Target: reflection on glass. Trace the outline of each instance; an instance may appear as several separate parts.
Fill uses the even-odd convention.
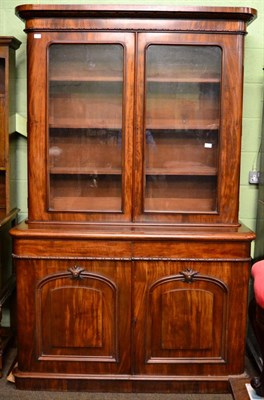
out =
[[[104,212],[121,210],[122,180],[122,112],[123,77],[123,46],[113,44],[83,44],[78,45],[66,44],[52,44],[49,50],[49,182],[50,189],[49,202],[50,209],[61,211],[93,211]]]
[[[220,108],[221,51],[220,47],[203,46],[150,45],[146,51],[146,99],[145,164],[145,200],[144,207],[146,211],[191,212],[210,212],[217,210],[217,195],[218,153]]]

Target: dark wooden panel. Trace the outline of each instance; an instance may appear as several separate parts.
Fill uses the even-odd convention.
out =
[[[175,274],[165,276],[153,281],[148,288],[146,300],[147,304],[146,323],[146,343],[147,363],[157,362],[172,361],[176,364],[181,359],[188,359],[191,363],[200,358],[213,360],[218,358],[220,362],[224,362],[226,351],[226,347],[225,327],[227,323],[227,288],[223,282],[210,277],[198,274],[197,271],[182,270],[184,273],[177,274],[175,268]],[[186,281],[183,274],[186,273],[191,275],[190,281]],[[197,268],[201,267],[198,263]]]
[[[48,372],[55,369],[65,373],[93,374],[104,373],[130,373],[131,344],[130,339],[131,309],[131,288],[130,263],[126,262],[70,260],[20,260],[16,262],[18,286],[18,298],[22,298],[26,301],[18,303],[19,347],[19,362],[22,371],[36,371]],[[35,295],[36,303],[31,302]],[[23,320],[24,329],[20,329]]]
[[[179,289],[168,291],[164,288],[165,292],[160,294],[161,298],[161,304],[160,308],[161,314],[161,335],[160,346],[162,350],[195,350],[199,349],[204,350],[211,350],[213,342],[213,335],[212,337],[214,322],[214,295],[208,291],[196,289]],[[181,317],[173,318],[173,314]]]
[[[245,333],[246,321],[246,315],[237,318],[237,309],[247,309],[247,287],[236,283],[233,277],[233,262],[175,262],[169,261],[136,261],[135,266],[135,276],[134,295],[137,300],[134,311],[135,325],[135,348],[136,354],[135,363],[137,373],[154,375],[158,374],[171,375],[194,375],[200,372],[215,375],[231,374],[235,370],[243,372],[244,366],[244,358],[241,351],[245,344],[242,335],[234,337],[235,330]],[[236,266],[236,273],[243,277],[244,282],[248,279],[249,273],[247,263],[239,262]]]
[[[73,278],[70,272],[65,278],[65,273],[59,273],[52,276],[45,278],[39,282],[37,288],[36,307],[37,329],[36,333],[37,339],[37,351],[40,358],[47,356],[59,356],[67,361],[67,356],[87,356],[85,357],[97,356],[97,361],[108,358],[118,359],[117,348],[117,323],[121,323],[117,317],[117,289],[114,283],[99,275],[86,273],[81,273],[81,277]],[[78,268],[74,268],[74,273]]]

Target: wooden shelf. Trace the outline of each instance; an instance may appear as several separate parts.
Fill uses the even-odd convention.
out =
[[[176,59],[172,58],[169,64],[163,65],[157,65],[157,59],[148,64],[147,78],[147,82],[151,80],[169,82],[178,82],[211,83],[219,83],[221,80],[221,76],[218,65],[212,66],[207,65],[207,70],[204,70],[204,64],[199,66],[195,64],[190,65],[190,59],[185,65],[183,64],[181,65],[177,64]]]
[[[75,62],[71,64],[71,68],[69,68],[69,63],[67,61],[68,71],[65,71],[65,63],[63,66],[57,65],[49,76],[49,81],[54,82],[95,82],[120,82],[124,79],[121,70],[115,73],[104,70],[84,69],[83,64],[81,69]],[[161,72],[157,73],[153,72],[148,74],[147,78],[147,82],[166,83],[220,83],[221,79],[218,73],[213,72],[215,71],[205,73],[198,71],[179,70],[176,65],[175,70],[166,70],[166,75],[163,76]]]
[[[158,129],[162,130],[167,129],[174,130],[172,129],[183,130],[219,130],[219,120],[217,119],[196,120],[188,119],[181,120],[177,119],[167,119],[149,118],[146,122],[146,129]]]
[[[116,120],[97,119],[93,119],[91,118],[87,119],[81,118],[79,120],[75,119],[59,118],[50,119],[50,123],[49,125],[50,129],[105,129],[112,129],[119,130],[123,129],[119,122],[114,121]]]
[[[112,95],[100,93],[90,97],[87,93],[78,93],[70,94],[56,93],[50,99],[50,128],[94,128],[121,129],[122,119],[122,97],[120,94]],[[219,110],[218,103],[208,99],[204,99],[200,101],[195,97],[187,99],[175,98],[173,94],[160,96],[152,96],[147,98],[146,121],[146,129],[207,129],[214,130],[219,128]],[[74,115],[71,111],[75,109]]]
[[[63,74],[62,75],[58,75],[50,77],[49,80],[51,82],[55,82],[67,84],[70,84],[74,82],[86,83],[91,82],[110,82],[114,83],[123,81],[123,77],[121,76],[90,75],[85,76],[77,75],[75,76]],[[147,78],[147,83],[185,83],[218,84],[220,83],[220,79],[216,77],[211,77],[195,76],[189,75],[191,76],[184,76],[178,75],[180,76],[169,76],[159,77],[151,76]]]
[[[217,169],[205,166],[191,169],[184,168],[186,167],[172,169],[160,168],[152,168],[146,170],[146,175],[150,176],[154,176],[158,175],[163,176],[186,176],[184,175],[193,176],[217,176]],[[64,175],[122,175],[122,170],[113,168],[112,169],[102,168],[96,168],[92,169],[86,168],[73,168],[53,167],[49,169],[49,173],[53,175],[59,174]]]
[[[216,211],[215,203],[215,199],[209,198],[189,198],[185,197],[177,198],[168,198],[170,197],[162,198],[163,197],[157,198],[158,197],[153,198],[149,198],[145,197],[145,211],[164,212],[165,209],[167,213],[168,212],[196,212],[194,213],[203,212],[211,212]]]
[[[122,96],[118,95],[94,95],[89,97],[86,93],[84,96],[79,95],[63,96],[60,92],[60,94],[50,98],[50,121],[49,119],[50,128],[94,128],[117,129],[121,129],[122,121]],[[72,111],[74,108],[74,114]]]
[[[192,75],[190,72],[190,75],[184,74],[179,74],[175,76],[168,75],[163,77],[161,76],[148,76],[147,79],[147,83],[200,83],[217,84],[221,83],[219,77],[214,77],[209,75],[207,76],[198,76]]]
[[[92,168],[78,168],[58,167],[52,167],[49,169],[49,173],[52,174],[76,175],[121,175],[122,173],[121,169],[119,168],[103,168],[98,167]]]
[[[72,211],[70,212],[79,211],[95,211],[102,212],[121,211],[121,197],[78,197],[71,196],[73,197],[54,197],[50,202],[51,207],[50,210],[58,211]]]
[[[218,105],[211,101],[206,99],[202,101],[195,99],[187,99],[173,98],[173,96],[167,97],[156,97],[152,96],[147,99],[146,118],[146,129],[185,129],[192,130],[207,129],[214,130],[219,128],[219,110]]]
[[[189,166],[186,162],[186,164],[181,166],[169,168],[156,168],[146,169],[146,175],[165,175],[163,176],[170,175],[174,176],[173,175],[177,176],[178,175],[199,176],[216,176],[217,174],[217,168],[199,165],[194,164]]]
[[[58,82],[70,82],[68,83],[75,82],[123,82],[123,75],[122,71],[117,71],[115,74],[113,71],[96,69],[85,69],[84,65],[79,66],[75,63],[71,63],[67,61],[67,69],[65,72],[65,64],[61,65],[56,65],[56,68],[50,73],[49,77],[49,81],[53,82],[57,81]]]
[[[191,120],[157,119],[148,119],[146,125],[146,129],[165,130],[219,130],[219,120],[212,119],[204,120]],[[72,119],[60,118],[52,119],[51,117],[49,125],[50,129],[112,129],[121,130],[122,126],[114,120],[98,119],[91,119],[93,118],[86,119],[80,118],[80,120]]]
[[[67,75],[64,75],[60,76],[53,76],[48,80],[51,82],[56,82],[66,84],[79,83],[100,82],[108,82],[110,83],[121,82],[123,81],[123,77],[115,76],[96,76],[92,75],[82,76],[79,75],[75,76]]]
[[[183,162],[172,161],[168,161],[163,164],[165,165],[158,166],[159,163],[165,161],[162,159],[157,159],[151,164],[155,164],[147,167],[145,173],[147,175],[169,175],[176,176],[180,175],[199,176],[217,176],[217,168],[213,166],[204,165],[200,162],[188,162],[187,160]],[[92,175],[96,174],[101,175],[121,175],[122,173],[121,167],[106,167],[98,165],[88,166],[74,166],[50,166],[49,170],[49,174],[87,175]]]

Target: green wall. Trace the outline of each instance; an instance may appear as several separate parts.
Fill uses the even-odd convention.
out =
[[[261,133],[262,121],[264,74],[263,70],[264,64],[264,0],[208,0],[198,1],[190,0],[186,1],[172,0],[162,1],[136,0],[124,1],[120,0],[104,1],[97,0],[91,1],[74,0],[50,1],[33,1],[1,0],[0,7],[0,35],[7,35],[14,36],[23,42],[17,53],[17,108],[16,129],[20,134],[17,149],[17,166],[16,183],[18,196],[17,201],[18,206],[21,210],[19,219],[24,219],[27,214],[27,183],[26,160],[26,66],[26,35],[23,31],[25,25],[15,15],[14,10],[17,5],[29,3],[42,4],[54,3],[69,4],[135,4],[162,4],[200,6],[236,6],[257,8],[259,17],[248,27],[248,33],[246,37],[244,95],[241,175],[240,180],[240,220],[251,228],[255,229],[258,188],[248,184],[248,172],[253,168],[257,168]]]

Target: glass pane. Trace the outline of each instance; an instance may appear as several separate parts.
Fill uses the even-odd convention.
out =
[[[50,46],[49,53],[49,186],[49,208],[58,211],[95,211],[102,212],[121,211],[122,205],[122,105],[123,85],[123,46],[114,44],[55,44]]]
[[[145,202],[144,207],[146,211],[191,212],[210,212],[217,211],[218,157],[220,106],[221,51],[220,47],[205,46],[151,45],[147,48],[146,57],[146,115],[145,138]]]

